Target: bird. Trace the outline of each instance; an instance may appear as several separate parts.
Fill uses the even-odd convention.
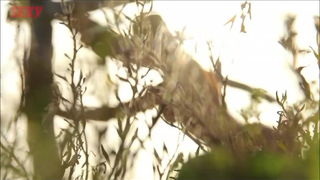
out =
[[[221,92],[222,85],[215,72],[204,70],[198,62],[185,52],[178,40],[169,32],[168,28],[160,15],[153,14],[144,18],[147,24],[151,25],[151,34],[155,37],[151,37],[149,42],[151,51],[147,51],[139,59],[135,59],[130,63],[138,63],[144,67],[152,67],[160,70],[163,75],[163,81],[159,86],[160,91],[155,94],[157,100],[156,103],[162,108],[163,116],[163,120],[171,124],[177,123],[183,126],[185,133],[194,139],[200,139],[203,144],[211,146],[217,144],[223,144],[234,148],[233,139],[244,131],[245,127],[236,120],[229,113]],[[268,139],[267,144],[271,145],[274,140],[272,136],[272,129],[262,125],[260,134]],[[126,62],[128,60],[121,59],[119,60]]]

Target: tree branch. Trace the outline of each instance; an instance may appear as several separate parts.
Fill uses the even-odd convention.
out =
[[[123,110],[131,108],[130,109],[130,114],[126,115],[132,116],[139,112],[146,111],[146,110],[154,108],[157,104],[160,104],[160,100],[158,95],[159,91],[157,88],[158,86],[156,87],[149,87],[145,95],[141,97],[135,99],[130,102],[114,107],[103,106],[98,108],[91,109],[89,108],[85,108],[84,113],[85,119],[100,121],[106,121],[112,118],[117,117],[117,115],[122,114],[123,114]],[[64,118],[71,119],[70,114],[69,112],[59,109],[56,115],[60,116]]]
[[[106,121],[117,116],[117,114],[121,114],[124,108],[125,109],[130,108],[131,112],[131,115],[135,115],[136,113],[146,111],[147,109],[151,109],[155,107],[157,105],[161,104],[161,103],[158,97],[159,97],[159,91],[158,89],[163,85],[161,84],[155,87],[150,87],[145,95],[134,100],[133,103],[125,103],[116,107],[112,107],[104,106],[97,108],[85,108],[85,118],[88,119],[98,121]],[[252,93],[255,89],[247,85],[235,81],[229,80],[228,79],[227,85],[236,88]],[[64,118],[71,119],[71,118],[68,112],[63,110],[59,109],[56,115],[60,116]],[[271,96],[267,94],[265,94],[264,99],[270,102],[275,102],[275,99]]]

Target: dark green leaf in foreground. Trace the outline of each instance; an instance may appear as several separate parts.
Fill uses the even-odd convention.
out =
[[[178,178],[178,180],[199,179],[203,180],[208,179],[208,180],[219,179],[313,179],[317,179],[319,171],[316,167],[319,167],[318,159],[308,160],[304,161],[297,157],[292,157],[286,154],[275,154],[264,152],[260,152],[255,155],[249,155],[246,157],[236,157],[229,153],[227,149],[221,149],[215,149],[210,153],[196,157],[187,162],[182,168]],[[315,153],[314,151],[309,153]],[[316,157],[315,155],[310,157]]]

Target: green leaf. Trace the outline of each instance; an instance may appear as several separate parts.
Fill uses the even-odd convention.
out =
[[[121,38],[122,37],[111,29],[103,27],[97,27],[86,33],[90,33],[93,34],[94,38],[94,39],[90,44],[90,45],[95,53],[103,59],[107,56],[115,57],[116,53],[119,53],[119,42]]]
[[[103,58],[104,57],[113,55],[112,54],[112,47],[109,43],[105,42],[100,42],[96,43],[93,47],[94,52],[99,56]]]
[[[195,156],[199,156],[200,150],[200,144],[197,149],[195,154],[197,155]]]
[[[288,152],[286,147],[282,142],[278,142],[277,144],[280,148],[286,152]]]
[[[156,150],[155,148],[154,151],[154,155],[158,163],[162,162],[161,161],[161,159],[157,151]]]
[[[102,144],[101,147],[102,154],[105,158],[108,164],[110,165],[110,160],[108,155],[103,146]]]

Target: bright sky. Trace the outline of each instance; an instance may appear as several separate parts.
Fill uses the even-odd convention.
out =
[[[275,96],[275,91],[283,92],[287,89],[289,97],[288,101],[292,103],[303,97],[296,82],[297,78],[289,68],[292,63],[291,56],[282,47],[278,42],[279,38],[284,34],[284,18],[289,13],[297,14],[296,25],[296,29],[299,35],[296,42],[298,47],[308,49],[309,46],[316,47],[314,22],[313,15],[319,15],[319,2],[315,1],[274,2],[270,1],[268,2],[256,1],[252,2],[252,20],[246,19],[245,25],[248,32],[247,34],[240,34],[241,20],[239,17],[241,13],[240,4],[239,0],[235,2],[227,1],[223,2],[211,1],[191,1],[185,2],[159,1],[154,3],[153,10],[161,14],[171,32],[180,31],[186,26],[185,35],[194,39],[185,42],[186,50],[193,55],[204,68],[208,69],[209,65],[208,53],[206,49],[206,40],[213,40],[214,49],[217,51],[216,58],[219,53],[223,63],[223,71],[225,75],[229,75],[229,79],[236,80],[258,88],[262,88],[268,91],[271,95]],[[227,100],[230,111],[236,116],[240,110],[249,104],[248,94],[244,92],[229,87],[227,95]],[[311,54],[299,58],[298,65],[310,65],[303,72],[309,81],[315,80],[319,84],[318,76],[319,70],[317,66],[315,57]],[[259,107],[262,111],[261,120],[264,124],[271,125],[275,125],[278,118],[277,112],[279,108],[276,104],[264,103]],[[165,131],[165,125],[161,124],[157,129],[162,135],[159,139],[164,139],[167,144],[175,145],[177,135],[172,131]],[[135,5],[124,8],[123,12],[130,17],[137,13]],[[229,30],[230,26],[223,26],[234,14],[238,15],[232,30]],[[193,142],[185,140],[184,147],[195,148]],[[194,46],[198,42],[198,53],[194,53]],[[135,174],[141,178],[146,177],[141,173]],[[95,12],[91,14],[94,18],[100,12]],[[143,162],[147,162],[144,158]]]
[[[265,89],[273,96],[278,89],[282,92],[287,89],[290,102],[293,102],[302,97],[294,75],[288,68],[292,58],[278,43],[279,37],[284,33],[283,24],[285,15],[289,12],[297,14],[296,27],[298,33],[297,44],[300,48],[316,47],[315,37],[316,33],[314,26],[313,15],[319,15],[319,1],[282,1],[270,1],[266,2],[258,1],[252,1],[252,20],[246,20],[248,34],[240,34],[241,19],[237,18],[232,30],[229,30],[230,26],[222,26],[235,14],[241,15],[240,1],[226,1],[222,2],[214,1],[191,1],[185,2],[159,1],[154,3],[153,9],[161,14],[171,32],[182,30],[186,25],[186,36],[195,38],[185,42],[186,50],[193,55],[204,68],[208,69],[208,58],[205,44],[206,40],[212,40],[217,57],[220,53],[224,75],[229,75],[229,79],[236,80],[252,86]],[[13,59],[10,55],[14,52],[19,55],[20,51],[14,50],[14,34],[16,29],[13,25],[6,22],[4,1],[1,1],[1,98],[1,104],[9,99],[7,107],[1,106],[1,113],[16,106],[19,99],[17,86],[19,82],[19,78],[12,63]],[[71,43],[68,39],[69,35],[65,28],[59,25],[55,20],[53,41],[55,49],[55,69],[60,72],[67,62],[62,58],[64,53],[71,53]],[[229,88],[227,94],[227,101],[230,110],[236,117],[236,113],[249,104],[248,93]],[[152,138],[157,142],[165,141],[168,145],[173,150],[178,138],[178,133],[160,122],[153,133],[159,135]],[[299,65],[310,65],[303,71],[309,82],[315,80],[319,85],[319,70],[316,64],[316,60],[312,53],[299,58]],[[140,165],[134,177],[138,179],[152,179],[150,161],[148,152],[143,152],[140,156],[138,163]],[[100,84],[96,89],[100,90],[100,94],[88,95],[86,101],[88,106],[97,106],[101,104],[109,103],[108,98],[115,98],[110,96],[110,90],[106,90],[105,86]],[[278,107],[274,104],[265,103],[260,107],[263,111],[261,119],[265,124],[274,125],[278,117],[276,113]],[[80,55],[86,67],[97,57],[88,49],[84,49]],[[89,16],[96,21],[104,25],[104,17],[100,11],[92,11]],[[196,145],[187,139],[182,145],[182,149],[195,149]],[[128,15],[137,13],[135,3],[131,6],[127,6],[124,11]],[[96,78],[105,78],[106,71],[102,69]],[[130,95],[127,88],[123,88],[123,96]],[[198,53],[194,53],[194,48],[196,41],[198,45]],[[161,149],[161,143],[158,148]]]
[[[289,101],[293,102],[303,97],[295,82],[296,76],[289,68],[292,64],[291,55],[287,53],[278,42],[279,38],[284,34],[284,19],[288,13],[298,14],[295,27],[299,35],[296,42],[299,48],[309,49],[309,46],[316,47],[314,21],[313,17],[319,14],[319,2],[315,1],[281,1],[274,2],[252,1],[252,20],[246,19],[245,23],[248,33],[244,34],[240,33],[241,21],[240,17],[241,13],[240,5],[241,1],[226,1],[222,2],[214,1],[186,1],[182,2],[166,1],[156,1],[153,5],[153,11],[158,12],[162,16],[171,32],[180,31],[185,27],[185,36],[194,38],[185,42],[186,50],[193,55],[200,64],[206,69],[210,68],[210,63],[206,46],[206,41],[213,40],[213,48],[216,52],[215,57],[220,56],[223,63],[222,70],[224,74],[229,76],[229,79],[236,80],[252,86],[262,88],[266,90],[273,96],[277,90],[284,92],[287,88],[289,95]],[[315,80],[318,82],[318,75],[319,71],[316,65],[316,61],[312,53],[300,58],[298,65],[311,65],[304,69],[303,73],[310,81]],[[231,111],[238,111],[244,106],[249,103],[246,93],[235,90],[230,88],[228,94],[229,107]],[[274,105],[265,105],[262,122],[274,124],[277,116]],[[135,4],[130,4],[133,6],[127,5],[123,12],[131,18],[137,13]],[[90,14],[93,19],[105,25],[105,21],[96,17],[103,15],[98,10]],[[232,29],[230,31],[230,25],[223,26],[234,14],[238,14]],[[198,53],[194,52],[196,42],[198,46]],[[233,99],[240,99],[235,103]],[[275,119],[271,123],[270,119]]]

